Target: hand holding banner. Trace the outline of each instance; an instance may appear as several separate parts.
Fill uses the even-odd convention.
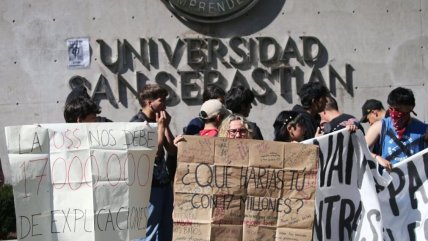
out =
[[[316,213],[314,227],[314,240],[406,240],[417,241],[427,240],[428,236],[428,148],[421,152],[395,165],[390,173],[384,171],[382,177],[378,171],[378,166],[369,151],[363,135],[359,130],[356,134],[352,134],[344,130],[304,142],[320,145],[319,183],[316,196]]]

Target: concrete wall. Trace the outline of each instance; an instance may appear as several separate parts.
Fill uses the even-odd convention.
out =
[[[229,89],[234,83],[248,84],[258,96],[249,119],[258,123],[266,139],[272,139],[273,120],[281,110],[289,109],[300,101],[296,94],[298,87],[312,77],[325,82],[337,99],[342,111],[360,117],[361,106],[367,98],[376,98],[382,100],[386,106],[386,96],[394,87],[403,86],[413,89],[417,100],[416,111],[420,119],[428,121],[428,109],[424,103],[428,92],[426,77],[428,73],[428,26],[428,1],[420,0],[304,0],[260,0],[256,6],[244,15],[228,22],[212,24],[201,24],[182,20],[169,11],[162,0],[94,0],[90,1],[40,0],[1,0],[0,5],[0,73],[1,89],[0,102],[2,126],[42,123],[63,122],[63,108],[65,99],[70,90],[70,80],[74,76],[84,77],[94,96],[101,100],[102,115],[116,121],[127,121],[140,108],[131,91],[121,88],[118,79],[125,79],[133,89],[137,89],[148,81],[155,81],[169,87],[171,94],[168,110],[173,117],[172,130],[178,134],[188,121],[197,114],[200,103],[197,90],[204,87],[204,73],[208,73],[208,81],[220,74],[225,78],[218,83]],[[67,38],[89,37],[92,52],[90,68],[74,70],[67,68],[68,55],[66,43]],[[220,58],[213,58],[212,63],[200,63],[197,58],[191,59],[187,52],[189,41],[193,43],[198,41],[185,39],[199,39],[206,44],[223,43],[228,51]],[[250,64],[239,66],[230,65],[231,58],[240,61],[241,57],[230,47],[232,40],[248,42],[251,48],[239,47],[248,53],[253,48]],[[144,56],[150,63],[146,65],[129,53],[130,45],[138,52],[143,41],[148,43],[149,54]],[[161,38],[173,51],[178,42],[184,43],[181,50],[182,56],[170,64]],[[102,98],[105,94],[95,91],[97,82],[110,85],[113,95],[113,102]],[[1,160],[7,175],[7,155],[3,127],[0,131]],[[269,61],[276,53],[283,57],[285,47],[288,52],[289,62],[279,59]],[[266,46],[265,56],[260,56],[258,49],[261,45]],[[203,55],[208,55],[207,46],[202,46]],[[122,47],[126,40],[128,48]],[[105,84],[98,91],[104,91]],[[101,75],[106,81],[100,80]]]

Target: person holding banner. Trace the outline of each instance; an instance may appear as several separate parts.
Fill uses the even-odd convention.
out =
[[[152,185],[150,199],[148,209],[148,219],[146,233],[146,238],[138,240],[172,240],[173,224],[172,216],[173,206],[173,199],[172,182],[177,159],[176,158],[177,149],[173,142],[174,138],[170,130],[169,125],[171,117],[166,111],[166,106],[165,104],[168,93],[166,89],[162,88],[156,84],[146,84],[139,94],[139,101],[142,108],[131,120],[131,122],[140,122],[157,123],[158,127],[158,150],[156,154],[153,172]]]
[[[231,139],[252,139],[252,131],[249,127],[248,122],[243,116],[236,114],[231,114],[223,121],[220,128],[219,137],[225,137]]]
[[[101,113],[101,109],[97,103],[92,100],[87,92],[87,89],[82,85],[81,85],[72,89],[72,90],[67,97],[65,103],[64,117],[67,123],[90,122],[112,122],[112,120],[101,116],[96,116]],[[83,121],[82,117],[86,117],[89,119]]]
[[[301,114],[304,120],[304,124],[306,131],[304,136],[304,140],[314,138],[316,134],[320,124],[320,119],[319,112],[323,111],[327,102],[327,96],[331,96],[330,95],[328,88],[319,82],[308,82],[302,86],[298,93],[301,100],[301,105],[295,105],[292,109],[292,111],[295,111]]]
[[[382,103],[378,100],[374,99],[369,99],[363,104],[362,109],[362,117],[360,120],[361,123],[369,123],[370,126],[374,124],[375,122],[383,119],[384,117],[388,117],[389,115],[385,110]]]
[[[376,122],[381,120],[384,118],[389,116],[389,113],[385,110],[383,105],[381,101],[374,99],[369,99],[363,104],[362,109],[362,116],[360,120],[360,123],[367,123],[371,126]],[[377,143],[371,148],[372,153],[379,155],[381,152],[380,148],[379,143]]]
[[[346,128],[347,126],[354,125],[364,133],[364,129],[363,128],[357,119],[353,116],[345,113],[340,113],[337,102],[332,96],[327,97],[327,102],[324,111],[320,112],[321,120],[320,127],[323,134],[328,134],[332,132]]]
[[[221,124],[220,128],[219,129],[218,137],[223,137],[231,139],[252,139],[251,130],[249,129],[247,120],[243,116],[235,114],[231,114],[225,118]],[[174,145],[178,147],[178,143],[182,141],[186,141],[185,137],[182,135],[178,135],[174,140]]]
[[[303,140],[306,131],[303,115],[295,111],[281,111],[278,115],[273,125],[274,129],[274,141],[291,142],[299,142]]]
[[[64,108],[64,118],[67,123],[76,123],[93,122],[97,122],[97,114],[101,114],[100,107],[94,102],[88,98],[82,97],[78,97],[68,102],[67,102]]]
[[[369,128],[365,137],[368,146],[371,147],[377,143],[379,143],[381,150],[381,156],[373,153],[373,158],[381,165],[388,170],[392,170],[392,165],[397,163],[421,151],[427,147],[428,125],[415,118],[411,117],[411,113],[416,114],[413,110],[415,106],[415,99],[412,90],[406,88],[398,87],[390,92],[388,96],[389,112],[390,116],[385,118],[380,121],[376,122]]]

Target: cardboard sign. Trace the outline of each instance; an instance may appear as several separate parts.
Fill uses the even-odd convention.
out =
[[[318,153],[318,148],[313,145],[239,139],[209,138],[190,136],[185,136],[186,141],[179,142],[178,163],[174,189],[175,193],[175,200],[173,217],[174,221],[174,240],[308,240],[312,240],[312,229],[314,210],[314,201],[316,185],[316,173]]]
[[[19,240],[129,240],[145,236],[145,231],[147,220],[147,208],[150,195],[153,165],[157,146],[157,133],[156,126],[149,126],[143,123],[95,123],[91,124],[54,124],[6,127],[6,135],[14,194],[17,222],[17,235]]]

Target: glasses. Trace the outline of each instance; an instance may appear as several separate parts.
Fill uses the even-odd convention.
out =
[[[248,131],[246,128],[242,128],[238,129],[229,129],[228,132],[231,136],[235,136],[239,133],[242,136],[247,135]]]

